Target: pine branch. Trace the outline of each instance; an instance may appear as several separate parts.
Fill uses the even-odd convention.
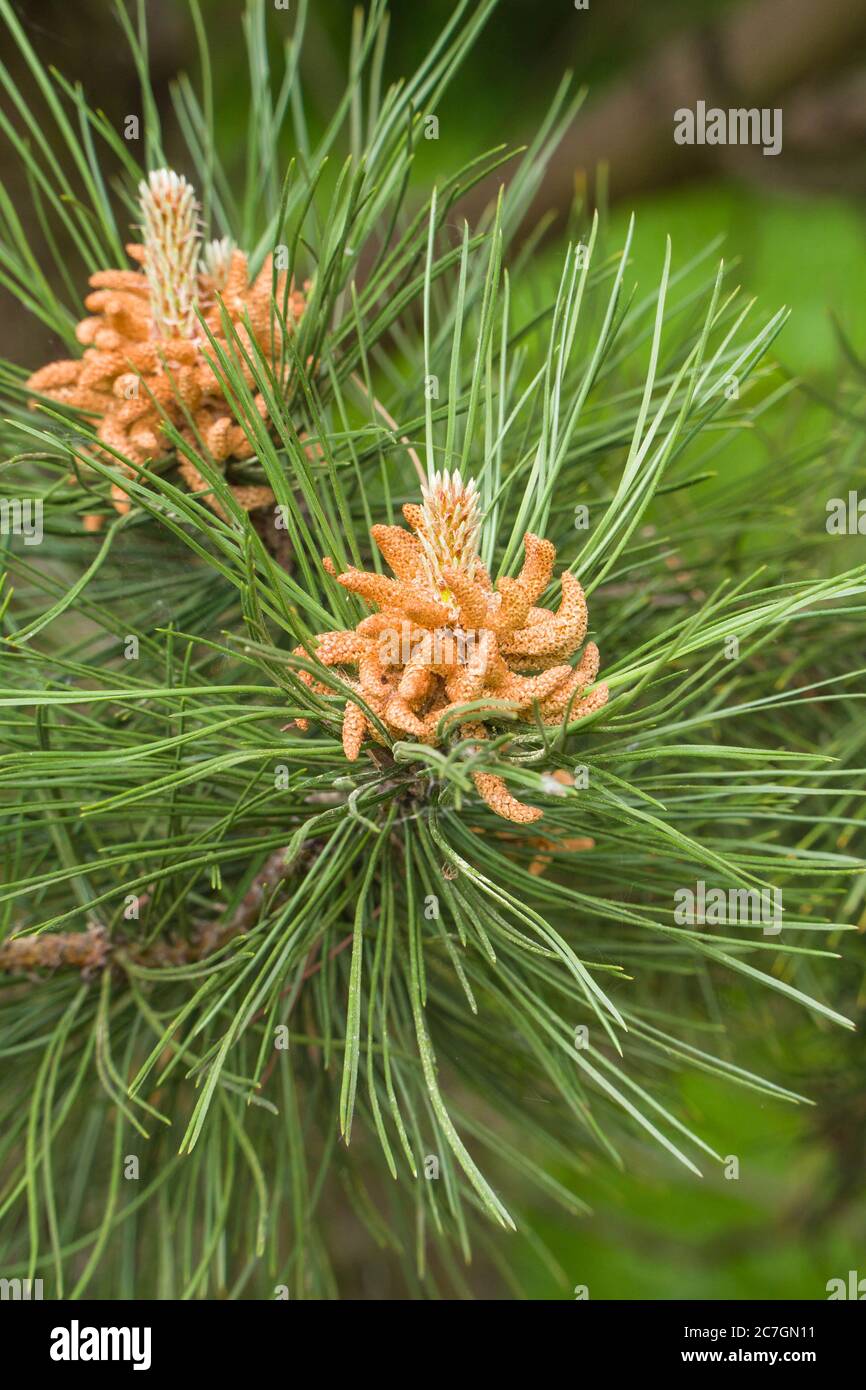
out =
[[[0,944],[0,971],[15,974],[63,968],[79,969],[85,979],[91,979],[108,967],[123,973],[127,963],[150,970],[192,964],[216,953],[235,938],[248,932],[256,925],[264,905],[278,885],[283,884],[301,869],[311,866],[323,846],[314,841],[305,843],[304,851],[289,855],[288,847],[275,851],[256,874],[239,905],[227,920],[198,923],[191,939],[186,941],[164,939],[142,946],[118,936],[110,938],[104,926],[93,924],[82,932],[52,933],[14,938]]]

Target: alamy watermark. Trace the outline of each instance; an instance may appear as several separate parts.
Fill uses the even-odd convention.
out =
[[[782,110],[778,108],[724,109],[708,107],[705,101],[699,100],[694,108],[679,108],[674,114],[674,142],[680,145],[760,145],[765,156],[777,156],[782,150]]]
[[[43,503],[41,499],[0,498],[0,535],[17,535],[23,537],[25,545],[39,545],[43,538]]]
[[[19,1301],[43,1300],[43,1279],[17,1278],[0,1278],[0,1301],[12,1300]]]
[[[830,498],[826,503],[827,518],[825,525],[827,533],[833,535],[866,535],[866,498],[861,499],[857,491],[850,490],[845,498]]]
[[[398,627],[385,628],[379,635],[379,659],[382,665],[408,665],[414,655],[423,655],[426,663],[434,667],[458,664],[480,674],[487,670],[490,653],[490,637],[486,630],[463,629],[458,626],[435,629],[431,632],[420,631],[404,619]]]
[[[734,924],[761,924],[765,937],[781,933],[783,909],[781,889],[709,888],[702,879],[692,888],[678,888],[674,894],[674,920],[678,925],[693,926]]]
[[[60,1325],[52,1329],[49,1356],[53,1362],[131,1362],[133,1371],[148,1370],[151,1364],[152,1329],[148,1327],[82,1325],[77,1319],[73,1319],[68,1327]]]
[[[851,1300],[862,1301],[866,1300],[866,1278],[860,1278],[858,1270],[848,1270],[847,1278],[837,1277],[829,1279],[825,1286],[829,1301],[842,1300]]]

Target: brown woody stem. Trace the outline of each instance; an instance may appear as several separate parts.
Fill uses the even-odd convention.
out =
[[[268,858],[230,919],[201,924],[189,940],[160,940],[143,947],[127,941],[112,941],[104,927],[93,923],[84,931],[23,936],[0,943],[0,972],[17,974],[45,970],[53,971],[62,967],[76,969],[91,977],[111,965],[123,970],[124,961],[147,968],[162,968],[193,963],[212,954],[236,936],[246,933],[256,923],[267,894],[298,867],[299,856],[289,862],[286,847],[276,851]],[[319,850],[314,842],[306,847],[301,857],[305,863]]]

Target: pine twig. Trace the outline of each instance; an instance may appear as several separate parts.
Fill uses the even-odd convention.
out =
[[[21,936],[0,944],[0,973],[19,974],[45,970],[53,972],[59,968],[77,969],[88,979],[112,965],[123,971],[125,961],[148,968],[166,968],[193,963],[213,954],[235,937],[247,933],[257,922],[263,904],[271,891],[290,876],[300,864],[309,865],[322,847],[313,841],[301,855],[288,860],[286,847],[277,850],[268,858],[230,919],[201,923],[190,940],[161,940],[142,948],[122,939],[112,940],[102,924],[92,923],[85,931]]]

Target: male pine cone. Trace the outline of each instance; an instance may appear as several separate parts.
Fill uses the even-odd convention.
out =
[[[340,677],[360,699],[346,701],[341,730],[346,758],[356,761],[365,738],[384,741],[371,713],[389,733],[431,745],[444,741],[449,718],[469,703],[481,705],[460,724],[465,738],[485,739],[484,701],[491,699],[523,721],[557,727],[583,718],[605,706],[609,691],[604,683],[593,686],[600,662],[596,643],[587,643],[576,667],[567,662],[584,641],[588,617],[582,585],[567,570],[561,575],[562,598],[556,613],[536,604],[551,581],[556,552],[552,543],[529,532],[524,536],[524,564],[517,578],[502,577],[493,585],[476,552],[480,521],[475,485],[445,471],[424,489],[424,506],[408,504],[402,509],[411,529],[377,524],[370,533],[396,578],[353,568],[337,576],[331,560],[322,561],[340,584],[379,609],[352,628],[318,634],[314,655],[323,666],[339,668]],[[473,773],[478,794],[504,819],[524,823],[540,819],[542,812],[515,799],[498,774]],[[316,693],[328,695],[333,691],[304,669],[298,677]],[[305,729],[310,721],[301,717],[296,724]],[[303,646],[293,655],[307,657]]]

